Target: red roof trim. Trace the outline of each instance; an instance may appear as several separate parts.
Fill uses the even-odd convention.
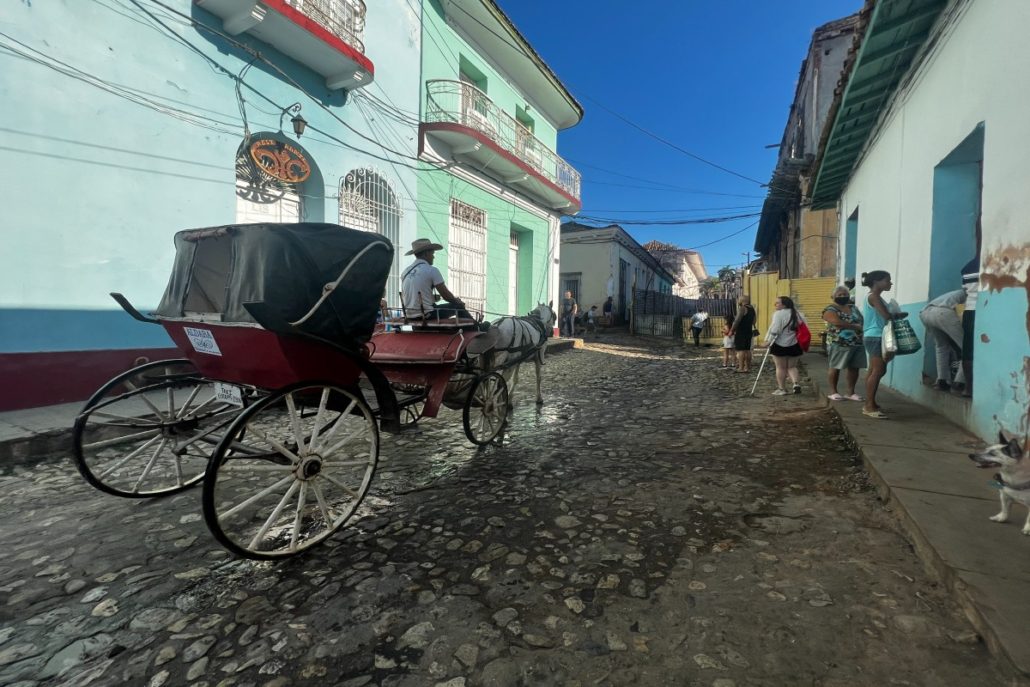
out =
[[[570,201],[577,214],[582,208],[581,200],[571,195],[564,189],[552,181],[510,152],[501,147],[497,143],[481,132],[473,128],[458,123],[448,122],[420,123],[420,140],[427,131],[450,131],[470,136],[508,160]],[[420,141],[420,153],[422,147]]]
[[[284,0],[262,0],[262,4],[279,13],[291,21],[309,32],[359,65],[370,74],[374,76],[374,65],[365,55],[327,30],[321,25],[290,5]]]

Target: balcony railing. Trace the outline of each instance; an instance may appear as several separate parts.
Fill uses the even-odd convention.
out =
[[[364,53],[363,36],[366,13],[366,6],[363,0],[286,0],[289,4],[336,36],[349,45]]]
[[[469,83],[451,80],[432,80],[427,82],[426,123],[456,123],[480,132],[576,199],[580,199],[580,173],[547,147],[524,126],[490,100],[484,92]]]

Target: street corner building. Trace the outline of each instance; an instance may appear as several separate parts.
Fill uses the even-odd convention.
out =
[[[841,280],[875,270],[889,270],[895,285],[887,297],[896,299],[925,344],[919,354],[899,357],[889,366],[886,384],[949,417],[984,438],[993,440],[1001,429],[1025,438],[1030,429],[1030,308],[1027,297],[1030,274],[1030,195],[1026,194],[1030,173],[1025,163],[1030,131],[1028,84],[1030,49],[1022,34],[1030,19],[1030,3],[1008,1],[932,0],[869,0],[861,12],[854,46],[850,51],[815,161],[816,172],[807,196],[814,210],[836,210],[839,228],[837,277]],[[979,291],[964,307],[975,314],[971,334],[963,344],[973,363],[972,400],[931,389],[935,376],[934,350],[918,315],[931,299],[961,288],[964,275]],[[856,295],[861,304],[867,292],[859,286]]]
[[[422,112],[418,141],[420,157],[427,163],[419,174],[419,234],[445,246],[441,267],[449,288],[473,311],[483,311],[489,316],[526,313],[538,303],[558,300],[559,217],[580,211],[580,174],[556,153],[558,132],[577,124],[584,114],[581,106],[493,0],[424,0],[422,7]]]
[[[624,229],[616,224],[600,227],[570,221],[561,225],[561,259],[560,292],[571,292],[582,311],[596,305],[600,311],[608,297],[613,299],[613,321],[620,323],[629,323],[635,295],[647,292],[671,294],[678,279],[657,257],[640,244]]]
[[[0,94],[10,107],[0,134],[6,168],[20,171],[4,176],[9,217],[0,292],[0,411],[82,400],[106,380],[141,360],[179,357],[163,330],[129,318],[108,295],[121,292],[145,311],[158,305],[174,260],[173,234],[181,229],[254,222],[327,222],[384,235],[398,248],[384,296],[396,305],[406,247],[417,237],[432,236],[447,247],[448,282],[469,301],[502,312],[524,312],[556,291],[558,215],[579,208],[579,175],[553,153],[558,129],[576,124],[583,111],[492,1],[414,3],[410,0],[113,0],[101,3],[15,3],[4,13],[0,40]],[[452,102],[433,96],[443,83],[459,84]],[[512,57],[509,41],[521,49]],[[475,76],[479,86],[463,88]]]

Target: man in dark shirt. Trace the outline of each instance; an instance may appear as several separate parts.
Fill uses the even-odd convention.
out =
[[[566,291],[565,296],[562,302],[561,328],[566,336],[573,337],[575,333],[575,319],[578,312],[578,305],[576,301],[572,296],[571,291]]]

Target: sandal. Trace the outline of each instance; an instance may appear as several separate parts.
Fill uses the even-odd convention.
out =
[[[845,399],[845,397],[838,393],[835,393],[828,395],[827,398],[832,401],[840,401]]]
[[[857,401],[859,402],[864,401],[864,398],[856,393],[848,396],[844,397],[846,400]]]
[[[863,409],[862,414],[868,417],[876,419],[888,419],[888,416],[879,410],[871,411],[867,411]]]

